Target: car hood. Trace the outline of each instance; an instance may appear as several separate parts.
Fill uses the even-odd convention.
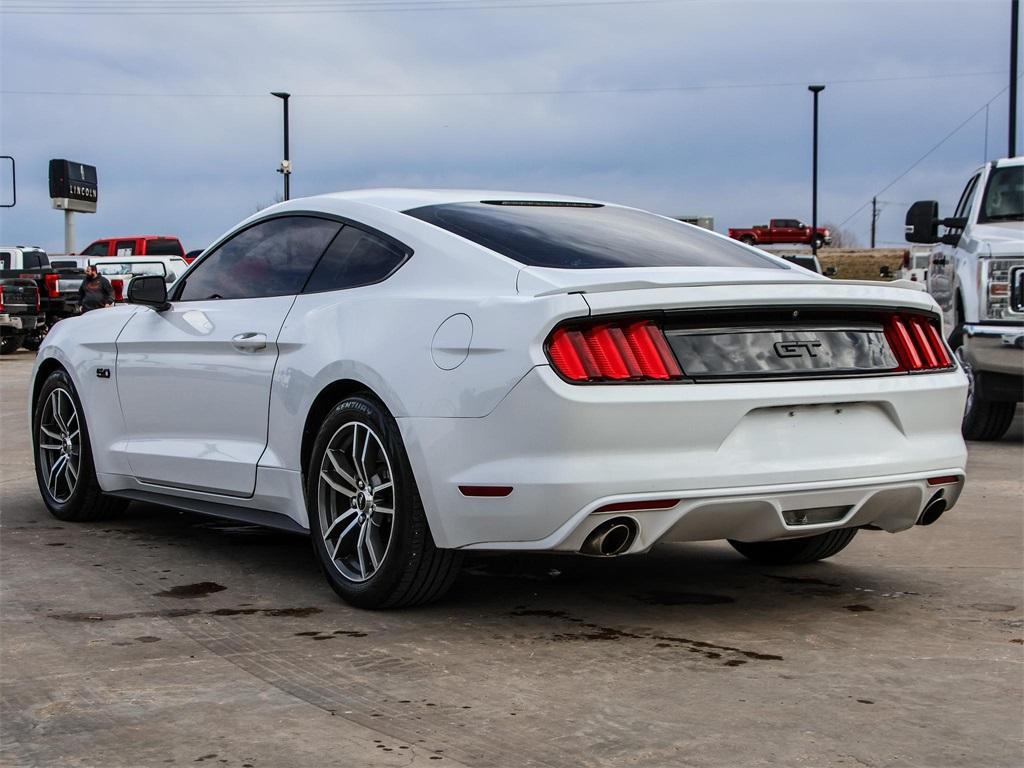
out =
[[[992,256],[1019,256],[1024,254],[1024,222],[992,222],[994,223],[976,225],[973,229],[972,234],[975,238],[987,244]]]
[[[686,267],[582,269],[560,269],[533,267],[524,267],[517,275],[517,290],[518,294],[539,296],[563,293],[598,293],[602,292],[705,285],[785,283],[816,283],[830,280],[823,276],[795,267],[761,269],[755,268]]]

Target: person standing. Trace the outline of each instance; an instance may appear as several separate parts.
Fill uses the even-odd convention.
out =
[[[114,302],[114,292],[111,283],[103,276],[99,274],[95,265],[88,265],[85,269],[86,276],[79,287],[79,297],[81,312],[84,313],[96,309],[112,306]]]

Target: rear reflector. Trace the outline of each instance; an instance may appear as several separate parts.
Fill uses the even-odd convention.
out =
[[[630,511],[651,510],[660,510],[669,509],[675,506],[679,503],[680,499],[656,499],[614,503],[605,505],[595,510],[595,513],[622,512]]]
[[[939,477],[928,478],[927,483],[932,486],[959,483],[961,479],[960,476],[937,476]]]
[[[460,485],[459,489],[462,495],[469,497],[508,497],[513,491],[513,486],[482,486]]]
[[[116,302],[120,302],[124,300],[123,296],[124,286],[124,280],[117,278],[115,278],[110,281],[114,294],[114,298]]]
[[[646,320],[599,322],[589,326],[557,328],[550,336],[546,348],[551,363],[562,376],[573,382],[669,380],[682,378],[683,373],[661,329],[653,322]]]
[[[899,362],[899,371],[925,371],[952,368],[952,360],[937,328],[931,319],[921,315],[893,314],[888,318],[885,328],[885,335],[892,350]]]

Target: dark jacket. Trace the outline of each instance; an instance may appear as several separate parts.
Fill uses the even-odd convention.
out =
[[[114,302],[114,292],[110,282],[103,275],[97,275],[94,279],[84,278],[79,289],[79,298],[83,312],[101,308]]]

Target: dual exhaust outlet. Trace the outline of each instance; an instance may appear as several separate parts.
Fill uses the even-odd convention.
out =
[[[602,523],[592,530],[587,536],[580,550],[581,554],[598,557],[611,557],[627,552],[634,542],[639,531],[639,527],[636,521],[627,517],[617,517]]]

